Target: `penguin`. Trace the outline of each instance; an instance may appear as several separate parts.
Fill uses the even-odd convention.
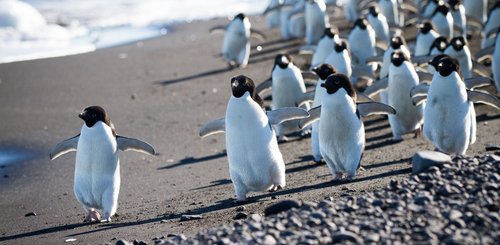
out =
[[[475,116],[472,116],[472,102],[485,103],[500,109],[500,100],[493,96],[482,92],[467,90],[465,84],[460,75],[460,67],[459,63],[456,59],[449,57],[444,57],[439,60],[437,72],[434,75],[430,87],[428,88],[427,101],[424,111],[424,124],[423,128],[425,137],[435,146],[437,150],[451,154],[465,154],[470,144],[474,143],[475,137]]]
[[[440,35],[435,31],[434,27],[430,21],[424,21],[423,23],[418,26],[419,31],[416,38],[414,56],[417,56],[428,55],[433,42]]]
[[[449,0],[448,2],[450,9],[451,14],[453,18],[453,22],[455,27],[457,27],[461,35],[465,38],[466,38],[467,31],[466,24],[466,20],[465,9],[462,3],[462,0]]]
[[[437,8],[441,1],[442,0],[429,0],[423,7],[422,16],[425,18],[430,18]]]
[[[305,4],[305,10],[304,14],[306,30],[306,35],[305,37],[307,45],[316,45],[322,36],[324,32],[325,28],[329,27],[329,20],[328,16],[326,12],[326,3],[322,0],[307,0]]]
[[[419,83],[419,78],[407,54],[401,50],[396,50],[391,55],[391,62],[388,75],[387,104],[393,107],[398,113],[396,114],[389,114],[388,117],[393,136],[393,141],[401,141],[402,139],[401,135],[412,132],[414,132],[416,137],[420,135],[423,118],[423,104],[416,106],[412,104],[411,96],[409,96],[411,89]]]
[[[344,9],[344,16],[346,21],[349,22],[354,22],[355,20],[359,18],[359,14],[358,7],[362,1],[360,0],[346,0],[348,1],[343,1]]]
[[[264,14],[266,17],[267,25],[270,29],[275,28],[280,26],[280,0],[270,0],[269,3],[264,12]]]
[[[466,16],[468,16],[468,20],[467,21],[474,19],[478,21],[478,22],[482,24],[486,21],[487,13],[487,8],[488,0],[464,0],[464,4],[465,12]]]
[[[344,39],[340,39],[335,45],[334,48],[326,58],[324,62],[324,63],[332,65],[338,73],[340,73],[344,74],[349,77],[352,75],[351,57],[350,55],[349,46],[348,42]]]
[[[366,60],[371,57],[376,56],[375,41],[375,32],[366,19],[360,17],[355,23],[348,37],[348,41],[350,49],[353,62],[357,66],[363,67],[367,67],[374,72],[376,66],[372,65],[367,65]]]
[[[266,112],[262,100],[256,92],[253,80],[243,75],[231,78],[231,90],[232,94],[228,102],[225,117],[205,123],[200,130],[200,136],[204,137],[213,134],[225,132],[226,146],[230,176],[236,193],[237,201],[245,201],[247,193],[251,191],[275,191],[286,186],[285,173],[285,166],[282,155],[279,149],[275,133],[271,126],[292,119],[300,119],[308,116],[308,112],[300,108],[284,108]]]
[[[376,102],[356,103],[356,93],[348,77],[343,74],[337,73],[329,76],[323,84],[319,85],[327,92],[322,96],[321,105],[310,110],[310,117],[305,119],[301,120],[301,127],[305,127],[319,119],[319,145],[321,154],[335,180],[352,179],[360,165],[365,143],[365,133],[363,123],[360,117],[372,114],[379,114],[396,113],[392,107]]]
[[[381,12],[386,18],[387,19],[387,23],[390,25],[400,26],[402,24],[400,20],[398,5],[397,0],[378,0],[378,4],[380,7]]]
[[[323,84],[328,76],[337,73],[334,67],[329,64],[322,64],[312,69],[318,76],[319,78],[316,84],[316,86],[313,103],[313,108],[316,107],[321,106],[321,101],[323,96],[326,92],[326,90],[321,88],[321,84]],[[319,144],[319,122],[315,121],[312,125],[311,130],[311,148],[313,157],[315,162],[317,163],[321,162],[321,154]]]
[[[285,107],[293,107],[298,97],[306,91],[305,85],[301,70],[293,64],[292,58],[287,54],[280,54],[275,57],[275,63],[271,74],[272,86],[272,103],[271,108],[274,110]],[[298,128],[298,121],[289,121],[282,124],[276,125],[276,131],[279,141],[288,141],[287,137],[284,135],[301,130]],[[309,109],[309,105],[305,104],[305,110]],[[304,134],[308,133],[306,129],[303,133]]]
[[[484,24],[483,33],[484,37],[482,41],[481,46],[483,49],[488,47],[492,45],[494,45],[495,39],[492,34],[495,34],[497,29],[500,27],[500,1],[496,1],[495,5],[494,6],[490,8],[487,19],[486,23]]]
[[[305,36],[305,21],[304,12],[305,4],[304,0],[299,0],[291,3],[287,3],[281,8],[280,21],[280,29],[281,35],[284,40],[288,40],[292,38],[297,38]]]
[[[367,19],[370,24],[374,30],[375,31],[376,41],[385,44],[389,43],[390,40],[389,27],[386,17],[382,14],[381,13],[379,7],[375,5],[371,5],[369,9],[369,14],[367,15]]]
[[[497,32],[495,41],[493,54],[492,59],[492,71],[497,93],[500,93],[500,28],[498,32]]]
[[[443,36],[440,36],[435,39],[434,40],[428,52],[428,54],[432,56],[434,55],[443,54],[446,49],[448,46],[448,40],[447,38]]]
[[[452,39],[449,44],[447,48],[445,49],[444,53],[458,60],[460,65],[460,69],[462,72],[462,76],[467,79],[473,77],[473,64],[470,50],[469,50],[466,39],[462,36],[459,36]]]
[[[228,63],[230,67],[238,67],[244,68],[248,63],[249,58],[250,54],[250,33],[251,25],[249,19],[243,14],[241,13],[236,15],[232,21],[228,25],[225,30],[224,39],[223,37],[222,55],[223,59]],[[221,27],[211,28],[211,32],[215,30]]]
[[[327,56],[333,51],[335,44],[335,43],[339,41],[339,38],[337,29],[330,27],[326,28],[325,27],[324,33],[322,37],[319,41],[311,60],[311,68],[313,68],[324,62]]]
[[[80,134],[61,142],[52,148],[50,152],[50,159],[53,160],[69,152],[76,151],[75,169],[74,176],[74,193],[78,202],[82,205],[85,212],[85,217],[84,222],[92,222],[96,221],[105,222],[110,222],[117,209],[120,186],[120,163],[118,155],[118,150],[126,151],[132,150],[152,155],[156,154],[154,148],[149,144],[137,139],[125,137],[117,135],[109,116],[103,108],[99,106],[91,106],[86,108],[78,115],[84,122]],[[102,219],[97,210],[103,210]]]
[[[433,14],[431,16],[431,21],[434,26],[439,34],[442,36],[446,37],[449,39],[453,38],[453,27],[454,25],[453,18],[448,7],[443,4],[439,4]]]

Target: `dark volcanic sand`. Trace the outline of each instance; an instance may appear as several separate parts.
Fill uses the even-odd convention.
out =
[[[114,242],[118,239],[152,241],[152,238],[176,234],[191,236],[202,230],[232,223],[237,212],[233,201],[234,193],[229,178],[226,156],[222,152],[225,147],[224,135],[200,139],[197,131],[204,122],[223,116],[229,95],[229,78],[242,73],[259,82],[269,77],[274,56],[281,51],[299,49],[301,41],[279,42],[278,30],[266,31],[268,38],[261,53],[253,52],[248,68],[230,70],[218,56],[223,35],[208,35],[209,27],[227,23],[226,18],[174,26],[171,33],[161,38],[80,55],[14,63],[0,65],[0,149],[15,149],[30,152],[29,159],[0,168],[0,217],[0,243],[17,244],[48,244],[63,243],[66,239],[75,238],[78,243],[101,243]],[[418,150],[434,149],[423,137],[414,140],[409,134],[402,143],[391,144],[389,123],[381,117],[366,117],[367,145],[362,164],[367,171],[360,172],[352,182],[343,184],[330,184],[331,177],[326,166],[315,164],[310,156],[310,139],[293,137],[290,143],[279,144],[287,167],[287,187],[276,193],[250,193],[251,203],[245,205],[245,212],[262,214],[268,205],[277,201],[291,198],[306,201],[317,201],[327,197],[337,198],[343,194],[358,195],[383,188],[392,180],[402,180],[410,175],[411,167],[407,160]],[[82,121],[76,116],[84,107],[91,105],[101,105],[107,110],[117,128],[118,134],[139,138],[151,143],[162,154],[153,157],[131,152],[121,153],[121,167],[122,183],[117,217],[109,224],[82,224],[83,211],[73,195],[74,152],[49,162],[48,151],[56,143],[79,133]],[[486,144],[500,144],[500,113],[480,104],[476,108],[478,117],[477,142],[466,152],[471,155],[484,153]],[[201,214],[203,219],[180,222],[181,214]],[[265,30],[263,17],[252,18],[253,27]],[[33,211],[37,216],[24,217]]]

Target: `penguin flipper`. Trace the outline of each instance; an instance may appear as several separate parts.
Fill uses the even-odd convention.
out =
[[[133,138],[126,137],[117,135],[119,136],[116,136],[117,145],[119,150],[126,151],[130,150],[139,152],[151,155],[155,155],[157,153],[156,152],[152,145],[149,144],[143,141]]]
[[[358,65],[352,67],[352,72],[353,76],[362,77],[366,77],[372,79],[376,79],[375,75],[374,75],[373,71],[370,66]]]
[[[219,119],[213,120],[208,122],[201,127],[199,132],[199,136],[201,137],[205,137],[211,135],[225,132],[225,118],[221,118]]]
[[[424,95],[420,95],[418,96],[412,97],[412,104],[415,106],[417,106],[425,102],[427,98],[428,97]]]
[[[261,40],[261,41],[265,41],[266,39],[266,35],[262,32],[253,28],[250,28],[250,35],[255,37]]]
[[[378,114],[396,114],[396,110],[392,107],[388,105],[382,103],[376,102],[365,102],[363,103],[357,103],[357,107],[358,111],[361,116],[366,116]]]
[[[491,69],[481,64],[476,61],[473,61],[473,71],[477,74],[481,76],[488,77],[489,77],[490,73],[491,73]]]
[[[77,135],[71,138],[65,140],[59,143],[52,148],[49,155],[50,159],[50,160],[54,160],[60,156],[73,151],[76,151],[79,139],[80,134]]]
[[[475,59],[476,61],[480,61],[489,56],[493,53],[494,49],[494,45],[487,47],[483,49],[482,49],[475,54]]]
[[[383,59],[383,55],[377,55],[379,56],[374,56],[366,59],[366,62],[367,64],[372,63],[382,63]]]
[[[411,59],[412,63],[417,64],[421,64],[429,62],[434,56],[430,55],[423,55],[419,56],[415,56],[411,57]]]
[[[385,77],[381,79],[376,81],[370,86],[368,86],[364,92],[365,95],[369,97],[371,97],[379,93],[384,90],[388,87],[388,77]]]
[[[209,29],[209,33],[211,34],[218,33],[224,33],[226,29],[226,26],[225,26],[219,25],[221,26],[216,26]]]
[[[310,102],[314,101],[315,91],[311,91],[309,92],[308,92],[301,94],[295,102],[296,106],[299,107],[304,104]]]
[[[285,108],[280,108],[275,110],[269,111],[266,112],[270,124],[273,125],[279,124],[286,121],[297,119],[301,119],[309,117],[309,113],[304,109],[296,107],[283,107]]]
[[[308,111],[309,113],[309,117],[302,119],[299,122],[299,127],[302,129],[308,126],[314,122],[320,119],[321,111],[321,106],[316,106],[318,107],[313,108]]]
[[[302,71],[301,74],[304,80],[305,79],[318,80],[318,78],[319,78],[317,74],[311,71]]]
[[[430,85],[423,83],[421,83],[413,87],[410,91],[410,97],[423,96],[427,96]]]
[[[373,98],[372,100],[370,97],[363,93],[356,91],[356,97],[357,101],[364,102],[373,102]]]
[[[464,83],[465,83],[467,89],[472,89],[487,86],[491,84],[493,84],[493,82],[490,78],[486,77],[474,77],[472,78],[464,79]]]
[[[494,96],[486,92],[481,92],[476,90],[472,91],[471,90],[467,90],[468,100],[473,102],[476,103],[482,103],[493,107],[499,110],[500,110],[500,100]]]
[[[255,90],[258,95],[261,96],[262,94],[263,93],[272,88],[272,78],[268,78],[268,79],[264,81],[257,85]]]
[[[426,72],[421,71],[417,71],[417,76],[418,74],[419,80],[420,82],[427,81],[432,81],[433,75],[433,74]]]

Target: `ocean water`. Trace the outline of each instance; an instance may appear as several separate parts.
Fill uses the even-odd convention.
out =
[[[161,35],[168,35],[168,25],[177,22],[185,22],[216,17],[232,16],[241,12],[249,15],[262,13],[270,0],[103,0],[0,0],[0,63],[4,63],[89,52],[100,49],[160,36]]]

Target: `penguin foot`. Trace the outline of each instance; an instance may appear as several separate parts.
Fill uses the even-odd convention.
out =
[[[398,135],[399,136],[392,136],[394,137],[390,140],[393,141],[391,142],[398,143],[403,141],[403,138],[402,137]]]
[[[284,136],[278,136],[278,143],[282,143],[287,142],[289,141],[288,137]]]
[[[96,222],[100,221],[101,217],[99,213],[95,210],[90,210],[84,220],[84,222]]]
[[[417,137],[421,136],[422,132],[422,127],[419,127],[419,128],[413,131],[414,135],[414,138],[419,138]]]
[[[314,160],[315,164],[321,165],[326,164],[325,160],[324,162],[323,159],[319,159],[321,160]]]

